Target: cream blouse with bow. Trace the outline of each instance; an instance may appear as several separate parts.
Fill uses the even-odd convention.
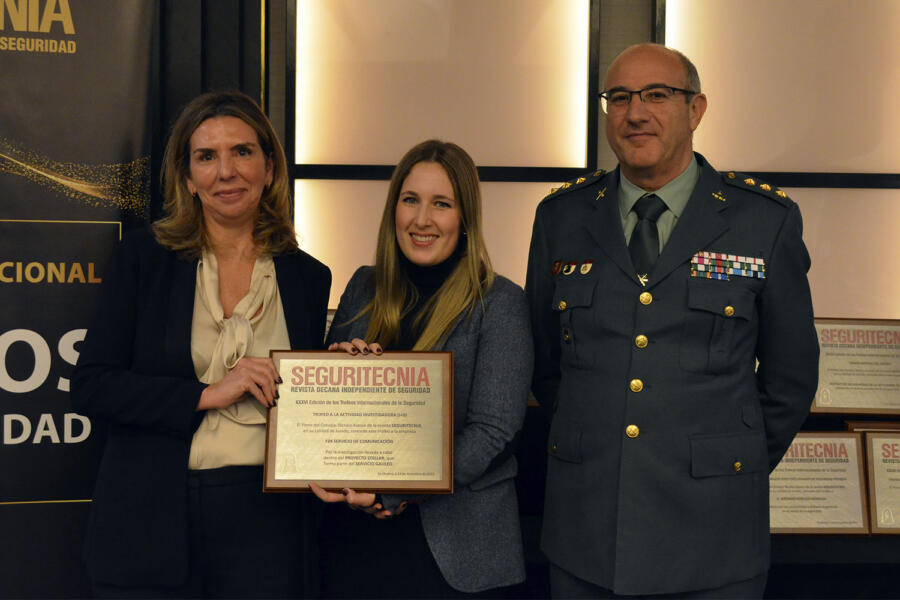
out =
[[[225,318],[220,299],[217,262],[213,252],[205,249],[198,264],[191,338],[191,351],[195,371],[200,382],[211,384],[219,381],[244,357],[268,357],[270,349],[287,349],[291,346],[276,279],[274,263],[270,256],[257,258],[253,269],[249,292],[236,306],[231,317]],[[234,465],[262,465],[265,451],[266,409],[249,393],[244,398],[227,408],[207,410],[204,418],[193,437],[188,465],[190,469],[208,469]]]

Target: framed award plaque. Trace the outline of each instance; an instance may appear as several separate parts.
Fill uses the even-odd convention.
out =
[[[865,434],[868,460],[869,504],[872,533],[889,534],[900,534],[900,431],[893,432],[869,432]]]
[[[273,351],[271,356],[283,381],[279,386],[279,403],[268,412],[264,491],[309,491],[309,483],[313,482],[326,489],[352,488],[359,491],[418,493],[452,493],[453,387],[452,352],[385,352],[380,355],[351,355],[343,352]]]
[[[770,526],[772,533],[810,534],[829,533],[851,534],[868,532],[862,439],[862,433],[834,432],[799,432],[779,464],[770,475]]]
[[[815,323],[820,345],[819,376],[819,386],[811,409],[812,413],[824,413],[894,415],[900,414],[900,321],[886,320],[864,320],[816,319]]]

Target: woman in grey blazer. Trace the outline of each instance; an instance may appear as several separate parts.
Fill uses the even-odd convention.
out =
[[[471,158],[456,144],[430,140],[410,149],[394,171],[379,232],[375,266],[357,269],[343,294],[328,337],[329,349],[364,354],[386,350],[452,350],[454,358],[454,494],[410,497],[358,493],[348,489],[338,493],[311,486],[322,500],[335,504],[327,509],[322,536],[324,594],[334,597],[457,597],[511,585],[524,581],[525,574],[514,479],[518,467],[511,447],[525,415],[533,354],[526,300],[520,287],[492,272],[481,231],[480,195],[477,171]]]

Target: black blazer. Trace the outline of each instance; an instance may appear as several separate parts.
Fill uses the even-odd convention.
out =
[[[712,588],[755,577],[769,565],[768,477],[806,417],[817,386],[818,347],[807,275],[810,259],[802,240],[799,208],[780,191],[744,175],[717,172],[698,153],[701,175],[683,212],[643,287],[636,275],[625,242],[617,200],[619,170],[582,177],[544,200],[537,209],[526,286],[532,312],[536,357],[534,391],[540,403],[553,409],[542,546],[549,560],[578,577],[623,594],[660,594]],[[758,259],[765,262],[766,278],[737,273],[717,280],[692,273],[692,256],[705,251]]]
[[[85,546],[85,558],[91,578],[115,585],[181,585],[188,570],[187,469],[191,439],[204,414],[195,410],[204,386],[195,375],[190,348],[197,261],[184,259],[157,244],[151,232],[144,230],[126,236],[104,282],[97,314],[80,349],[80,356],[72,377],[71,396],[74,408],[93,419],[107,420],[110,429],[96,481]],[[329,268],[300,250],[274,257],[276,275],[292,349],[318,349],[322,347],[331,279]]]

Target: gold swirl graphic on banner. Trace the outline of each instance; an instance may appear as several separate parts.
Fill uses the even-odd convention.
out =
[[[111,206],[138,214],[145,214],[149,201],[149,179],[150,157],[142,157],[128,163],[100,165],[88,165],[58,162],[31,152],[23,151],[7,140],[0,138],[0,171],[23,177],[40,185],[61,193],[73,200],[92,206]]]

